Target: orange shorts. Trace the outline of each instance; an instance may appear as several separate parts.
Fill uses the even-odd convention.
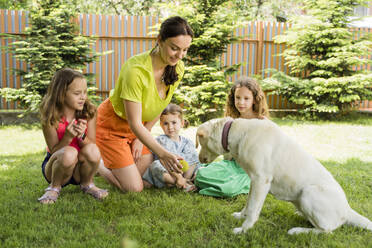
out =
[[[132,154],[132,143],[136,138],[135,134],[132,131],[127,121],[119,117],[115,112],[109,99],[106,99],[98,108],[96,134],[96,143],[100,150],[104,163],[107,168],[114,169],[122,168],[130,165],[135,164]],[[147,147],[143,146],[142,155],[151,153]]]

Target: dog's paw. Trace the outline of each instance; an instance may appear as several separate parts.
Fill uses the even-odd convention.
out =
[[[325,231],[320,229],[314,228],[308,228],[297,227],[290,229],[288,232],[288,234],[292,235],[296,234],[305,233],[310,233],[310,232],[315,234],[324,233],[333,233],[330,231]]]
[[[305,216],[301,211],[297,210],[295,211],[295,215],[302,216],[300,217],[305,217]]]
[[[243,233],[243,228],[239,227],[240,228],[234,228],[233,231],[234,234],[239,234]]]
[[[288,230],[288,234],[291,235],[297,234],[300,233],[300,229],[302,228],[290,228],[292,229]]]
[[[238,219],[242,219],[243,217],[241,213],[242,212],[235,212],[231,215],[235,218]]]

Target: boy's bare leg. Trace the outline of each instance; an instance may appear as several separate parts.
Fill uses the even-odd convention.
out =
[[[153,161],[153,155],[151,154],[144,154],[146,155],[142,155],[136,162],[137,168],[142,177],[145,172],[148,167],[149,169],[149,167]]]
[[[163,176],[163,178],[164,184],[169,185],[174,185],[176,184],[176,180],[173,176],[168,173],[164,173]]]
[[[181,173],[179,173],[171,172],[171,174],[165,173],[163,175],[163,180],[166,185],[175,185],[179,188],[185,188],[186,184],[186,180]]]
[[[181,173],[171,172],[171,174],[175,179],[176,182],[175,183],[178,189],[179,188],[185,188],[186,186],[186,180]]]
[[[184,173],[184,178],[189,179],[191,179],[192,175],[196,165],[195,164],[188,167],[190,168]]]

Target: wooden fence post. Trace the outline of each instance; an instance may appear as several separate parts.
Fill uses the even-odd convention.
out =
[[[262,69],[263,50],[264,42],[264,34],[263,23],[264,22],[260,21],[258,22],[257,23],[256,36],[258,40],[258,44],[256,58],[255,62],[256,60],[255,73],[256,75],[260,73]]]
[[[138,53],[143,52],[155,46],[156,40],[156,35],[148,35],[148,26],[152,26],[159,22],[159,17],[151,16],[147,17],[113,16],[81,14],[71,19],[79,26],[81,34],[88,36],[95,35],[97,39],[92,47],[95,51],[100,52],[113,49],[114,53],[100,57],[94,62],[89,64],[84,72],[96,73],[96,86],[100,95],[105,98],[108,96],[108,92],[114,87],[116,79],[120,71],[122,64],[130,57]],[[285,64],[285,60],[281,57],[273,57],[273,55],[283,51],[286,47],[284,44],[279,45],[273,44],[272,37],[275,35],[284,33],[289,26],[286,24],[277,25],[276,23],[272,24],[262,21],[251,21],[245,28],[234,30],[234,34],[241,34],[246,27],[249,37],[243,39],[241,44],[228,45],[227,52],[221,56],[221,64],[226,66],[244,61],[244,69],[242,66],[239,74],[248,75],[256,74],[257,75],[268,76],[262,72],[265,68],[270,67],[275,68],[288,74],[289,72],[288,68]],[[0,50],[0,88],[8,87],[15,88],[20,88],[23,82],[21,77],[16,78],[10,69],[14,68],[19,69],[27,69],[27,63],[14,60],[14,55],[4,50]],[[21,35],[26,25],[29,26],[28,12],[24,11],[12,11],[0,9],[0,33],[16,34]],[[272,103],[271,108],[293,108],[285,100],[269,96],[269,102]],[[372,34],[372,29],[364,28],[354,28],[354,38],[357,39],[364,33]],[[13,109],[18,107],[16,104],[7,102],[2,98],[0,98],[0,109]],[[359,103],[361,108],[372,109],[372,101],[363,101]],[[8,45],[14,39],[7,39],[0,37],[0,46]],[[363,69],[372,70],[372,65],[367,65]],[[372,54],[366,57],[372,59]],[[274,104],[278,102],[278,106]]]

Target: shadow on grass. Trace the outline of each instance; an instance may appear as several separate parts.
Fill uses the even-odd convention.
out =
[[[41,125],[38,121],[38,123],[26,123],[14,124],[4,125],[0,125],[0,130],[3,129],[18,127],[25,131],[33,130],[37,130],[41,129]]]

